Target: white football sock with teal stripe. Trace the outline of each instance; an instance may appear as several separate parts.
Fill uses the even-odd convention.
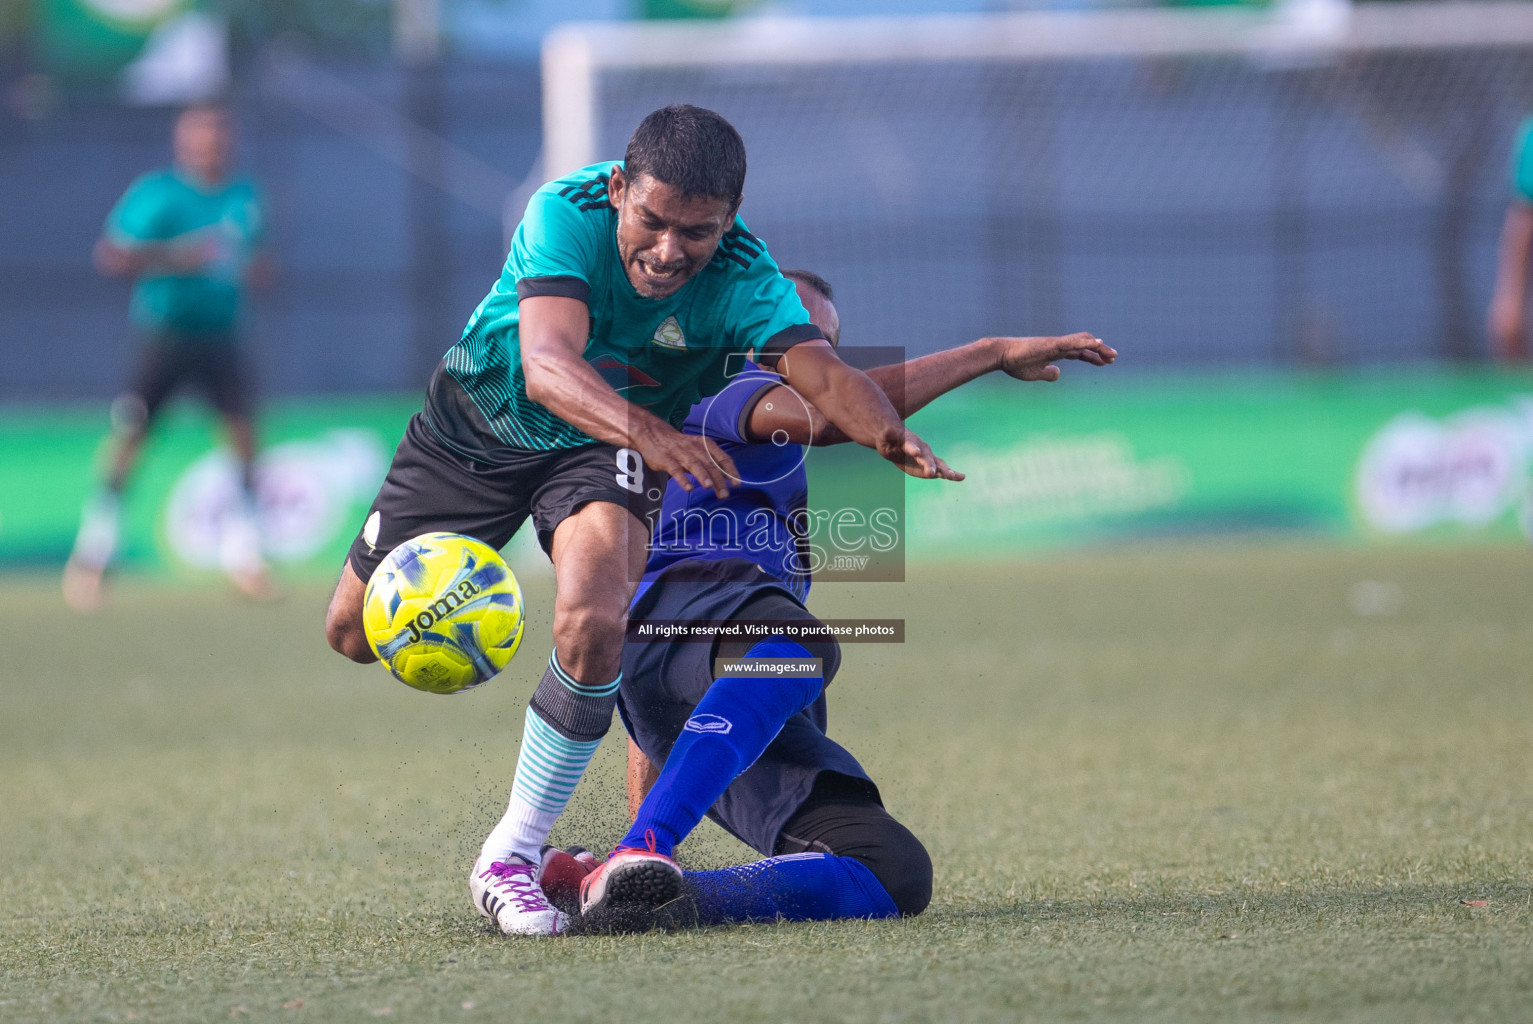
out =
[[[485,841],[480,858],[502,860],[511,853],[538,864],[542,847],[609,727],[621,677],[597,686],[584,686],[563,670],[554,651],[548,669],[533,696],[525,718],[524,733],[507,813]]]
[[[71,556],[72,560],[95,570],[103,570],[109,565],[116,551],[120,532],[121,502],[119,495],[108,489],[93,495],[83,509],[81,526]]]

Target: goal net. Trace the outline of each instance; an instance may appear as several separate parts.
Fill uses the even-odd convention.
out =
[[[677,101],[718,109],[742,131],[751,159],[743,215],[782,265],[811,268],[834,284],[849,340],[900,346],[913,355],[986,334],[1090,330],[1132,352],[1135,366],[1249,366],[1422,360],[1479,354],[1500,222],[1508,197],[1507,155],[1518,121],[1533,111],[1533,5],[1516,2],[1366,4],[1352,9],[1333,0],[1300,0],[1268,10],[1151,10],[940,17],[564,25],[544,41],[545,176],[622,154],[629,132],[649,110]]]

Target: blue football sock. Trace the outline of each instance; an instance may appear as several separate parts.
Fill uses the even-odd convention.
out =
[[[805,853],[782,856],[714,871],[685,872],[685,881],[696,900],[700,924],[776,919],[795,920],[826,920],[842,918],[883,918],[900,916],[895,904],[873,872],[858,860],[821,853]]]
[[[697,824],[733,780],[759,757],[790,717],[815,701],[823,690],[823,678],[766,675],[726,675],[715,680],[684,727],[621,846],[644,847],[652,834],[655,850],[667,855]],[[809,659],[811,653],[798,643],[775,637],[749,648],[746,658]]]

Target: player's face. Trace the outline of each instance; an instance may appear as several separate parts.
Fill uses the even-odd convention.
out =
[[[735,206],[723,200],[706,197],[685,197],[671,186],[644,175],[627,180],[621,170],[614,167],[609,185],[610,202],[618,212],[617,237],[618,252],[628,279],[640,296],[663,299],[675,293],[707,264],[734,218]]]
[[[840,330],[839,316],[833,303],[813,287],[799,280],[790,278],[793,282],[797,293],[810,318],[812,324],[820,329],[832,346],[838,345]]]
[[[177,162],[202,180],[212,182],[220,181],[227,171],[232,138],[232,132],[227,117],[221,111],[210,109],[195,109],[185,112],[176,123],[174,145]]]

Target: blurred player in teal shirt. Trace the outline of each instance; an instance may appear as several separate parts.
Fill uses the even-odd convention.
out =
[[[1489,317],[1491,356],[1505,360],[1523,360],[1528,358],[1526,315],[1530,252],[1533,248],[1533,117],[1521,123],[1515,140],[1512,164],[1513,199],[1505,218],[1495,287]]]
[[[129,317],[144,346],[130,388],[113,403],[112,418],[115,439],[106,481],[88,503],[64,579],[65,597],[74,608],[88,611],[101,603],[102,579],[117,549],[122,495],[152,420],[175,389],[189,385],[203,392],[222,416],[241,464],[244,502],[225,525],[223,566],[240,589],[256,597],[270,590],[254,519],[253,467],[255,451],[249,369],[236,341],[244,293],[252,275],[258,272],[263,215],[254,183],[230,173],[232,126],[227,112],[215,106],[187,108],[177,120],[174,133],[175,166],[140,176],[112,209],[94,255],[102,274],[135,280]]]

